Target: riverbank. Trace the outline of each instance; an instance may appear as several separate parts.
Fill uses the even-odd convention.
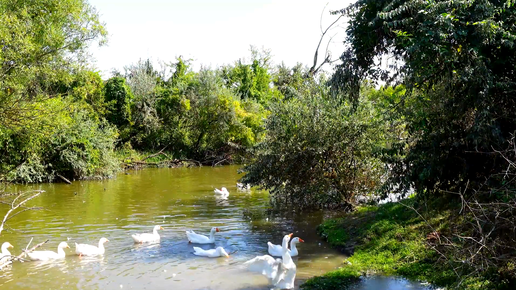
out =
[[[450,230],[459,228],[467,223],[459,215],[460,203],[435,204],[427,208],[412,198],[398,202],[374,206],[361,207],[356,211],[341,218],[328,220],[321,224],[318,229],[320,235],[326,238],[331,245],[340,249],[350,256],[339,269],[309,280],[301,286],[305,290],[326,289],[347,289],[351,285],[360,281],[361,277],[377,274],[398,276],[428,282],[439,287],[458,289],[510,289],[501,284],[496,285],[466,267],[459,268],[445,248],[445,237]],[[452,205],[458,204],[459,208]]]

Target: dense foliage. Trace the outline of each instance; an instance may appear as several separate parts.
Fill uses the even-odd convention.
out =
[[[290,99],[272,106],[271,113],[266,123],[267,137],[256,149],[256,161],[244,168],[246,175],[242,181],[255,185],[259,185],[269,189],[278,203],[298,208],[345,207],[351,209],[355,203],[356,196],[373,196],[382,184],[382,179],[388,175],[387,167],[380,160],[375,153],[400,132],[389,122],[383,119],[380,113],[376,90],[366,87],[362,91],[358,108],[346,101],[331,97],[326,87],[312,83],[312,90],[307,90],[299,97]]]
[[[113,160],[113,143],[116,132],[107,124],[100,123],[96,116],[94,103],[99,101],[99,88],[102,84],[98,75],[86,71],[84,55],[90,42],[94,40],[103,41],[106,33],[93,7],[81,0],[51,1],[17,1],[1,0],[0,5],[0,59],[2,67],[0,73],[0,176],[2,180],[32,182],[53,181],[58,174],[66,175],[69,179],[110,175],[117,168]]]
[[[505,164],[499,155],[493,154],[495,150],[506,150],[509,140],[516,130],[516,100],[513,96],[516,88],[515,78],[516,52],[514,48],[516,9],[511,1],[382,1],[360,0],[342,11],[350,16],[347,41],[351,48],[342,55],[343,64],[338,66],[332,80],[332,86],[337,89],[348,90],[355,87],[352,83],[368,77],[401,82],[410,90],[400,101],[397,109],[408,121],[409,137],[400,148],[409,149],[399,153],[406,156],[396,167],[399,179],[404,180],[407,186],[415,185],[417,191],[431,193],[436,189],[457,190],[464,187],[466,182],[476,186],[485,181],[487,175],[502,171]],[[396,59],[392,66],[379,67],[377,59]]]

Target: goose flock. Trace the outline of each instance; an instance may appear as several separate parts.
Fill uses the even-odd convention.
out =
[[[292,259],[292,256],[298,256],[298,251],[295,245],[300,242],[305,242],[300,238],[296,237],[292,239],[292,233],[284,236],[281,245],[275,245],[268,241],[268,251],[269,255],[258,256],[244,263],[250,271],[260,273],[269,279],[269,283],[273,285],[276,289],[290,289],[294,288],[294,282],[296,274],[296,266]],[[57,248],[57,252],[47,250],[26,252],[25,254],[31,261],[45,261],[63,259],[67,256],[64,249],[71,247],[65,242],[60,242]],[[99,240],[98,245],[81,244],[75,243],[75,254],[79,256],[91,256],[104,255],[106,250],[104,244],[110,241],[107,238],[103,237]],[[196,233],[192,229],[185,232],[189,243],[196,244],[215,244],[215,233],[219,232],[218,227],[213,227],[208,236]],[[159,230],[164,230],[163,226],[155,225],[153,229],[152,233],[142,233],[130,235],[135,243],[160,243],[160,239]],[[229,258],[229,255],[224,248],[219,246],[213,249],[203,249],[199,247],[193,247],[194,255],[212,258],[223,257]],[[8,242],[4,242],[1,247],[0,260],[0,266],[8,261],[11,262],[13,257],[8,249],[14,247]],[[224,186],[221,190],[215,189],[217,194],[230,194]],[[282,258],[274,258],[273,256]]]

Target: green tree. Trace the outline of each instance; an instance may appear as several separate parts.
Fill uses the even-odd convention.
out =
[[[270,101],[279,98],[280,96],[277,91],[271,88],[272,78],[269,71],[270,69],[270,52],[266,51],[260,53],[260,52],[251,47],[252,59],[250,63],[246,63],[246,61],[241,59],[236,62],[233,66],[227,66],[222,68],[222,73],[225,82],[225,86],[234,90],[237,95],[243,100],[250,99],[265,105]]]
[[[409,89],[397,106],[408,121],[409,137],[405,139],[408,151],[398,153],[406,156],[397,168],[401,178],[406,178],[406,185],[414,184],[419,192],[432,193],[436,189],[459,190],[469,181],[470,185],[483,183],[489,174],[503,171],[505,164],[499,154],[490,154],[495,150],[504,150],[516,130],[515,70],[516,66],[516,51],[513,44],[516,39],[516,8],[511,1],[439,1],[424,2],[411,0],[391,1],[360,0],[343,11],[350,17],[347,41],[351,47],[342,56],[343,63],[338,67],[332,79],[332,87],[346,90],[352,97],[362,79],[367,78],[402,81]],[[395,71],[377,66],[375,60],[383,57],[397,60]]]
[[[144,144],[142,144],[147,139],[146,136],[152,135],[160,129],[161,123],[156,110],[156,103],[158,100],[159,95],[157,94],[158,88],[158,82],[162,79],[152,66],[150,60],[142,61],[141,60],[137,63],[129,66],[125,68],[125,77],[128,85],[134,97],[132,100],[131,113],[135,138],[134,143],[139,143],[140,147]],[[151,144],[145,144],[147,148]]]
[[[26,126],[43,114],[49,113],[40,103],[46,99],[58,96],[52,89],[57,81],[64,82],[71,82],[69,71],[75,67],[82,66],[85,62],[85,53],[88,46],[91,42],[99,38],[102,43],[106,33],[96,11],[85,0],[1,0],[0,6],[0,128],[22,126]]]
[[[118,128],[121,134],[121,142],[127,142],[131,135],[132,116],[131,107],[134,98],[130,89],[127,85],[125,79],[122,77],[113,77],[106,81],[104,88],[104,95],[107,108],[106,117],[107,120]]]
[[[271,113],[266,122],[266,138],[256,147],[255,160],[244,168],[245,175],[241,181],[269,189],[278,205],[300,208],[332,208],[343,207],[351,210],[357,196],[374,194],[382,184],[382,178],[388,173],[382,161],[374,156],[374,151],[382,142],[386,142],[386,125],[380,117],[368,95],[362,95],[360,105],[356,108],[349,102],[332,98],[326,86],[318,86],[318,90],[312,90],[313,93],[302,94],[298,97],[272,105]]]

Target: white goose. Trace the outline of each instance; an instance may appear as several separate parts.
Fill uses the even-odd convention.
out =
[[[298,256],[298,250],[296,246],[296,244],[300,242],[304,244],[304,240],[298,237],[294,237],[290,242],[290,248],[288,251],[292,257],[297,256]],[[268,253],[272,256],[282,256],[283,254],[281,245],[277,245],[273,244],[270,242],[268,242]]]
[[[218,247],[215,249],[205,250],[201,248],[197,247],[193,247],[194,251],[194,254],[198,256],[204,256],[212,258],[216,257],[220,257],[224,256],[228,258],[229,258],[229,254],[225,251],[223,247]]]
[[[13,246],[8,242],[4,242],[1,247],[0,259],[7,256],[11,256],[11,254],[8,248],[13,248]]]
[[[216,188],[215,188],[214,192],[217,194],[221,194],[220,195],[225,197],[229,196],[229,191],[224,187],[222,187],[221,190],[220,190]]]
[[[292,234],[284,236],[282,243],[282,259],[275,259],[271,256],[267,255],[255,257],[255,258],[244,263],[252,271],[258,272],[266,276],[269,280],[271,284],[280,289],[290,289],[294,288],[294,283],[297,269],[288,251],[288,243],[292,235]]]
[[[85,244],[79,244],[75,243],[75,247],[76,247],[75,251],[77,255],[82,256],[88,256],[103,255],[105,252],[104,243],[108,242],[110,241],[106,238],[101,238],[98,243],[98,247],[93,245]]]
[[[236,183],[237,189],[241,191],[246,191],[250,190],[251,187],[250,184],[242,183]]]
[[[135,243],[155,243],[160,242],[160,236],[158,232],[158,230],[164,230],[162,226],[158,225],[154,226],[153,231],[154,232],[150,233],[133,234],[132,237]]]
[[[6,264],[9,264],[13,262],[9,261],[11,254],[8,249],[9,248],[13,248],[13,246],[8,242],[4,242],[1,247],[0,260],[0,267],[1,269],[1,265],[7,262],[9,262]]]
[[[27,254],[31,260],[36,261],[44,261],[56,259],[61,259],[65,258],[66,254],[64,251],[64,248],[70,248],[68,244],[65,242],[61,242],[58,246],[58,248],[57,253],[52,251],[35,251],[27,253]]]
[[[219,228],[213,227],[210,232],[210,236],[208,237],[204,235],[198,234],[193,231],[186,231],[186,234],[189,241],[189,243],[193,243],[204,244],[215,243],[215,232],[219,232]]]
[[[279,265],[278,274],[272,281],[272,284],[276,287],[280,289],[293,289],[297,270],[297,268],[291,257],[290,253],[285,248],[284,246],[282,258],[282,263]],[[289,239],[292,235],[291,233]]]

